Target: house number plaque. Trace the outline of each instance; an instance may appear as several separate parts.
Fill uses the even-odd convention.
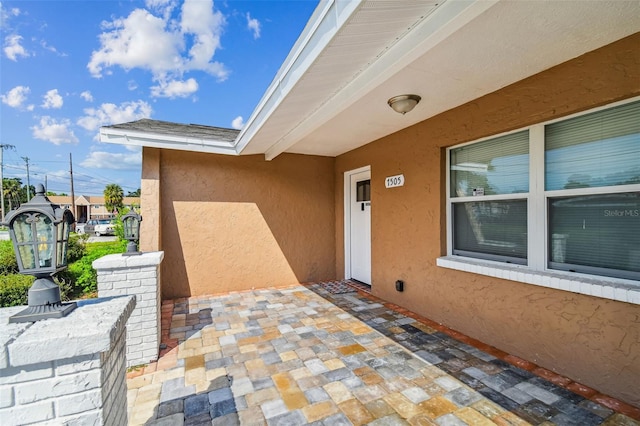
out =
[[[401,174],[399,175],[391,176],[386,178],[385,181],[385,187],[387,188],[400,187],[404,185],[404,176],[405,175]]]

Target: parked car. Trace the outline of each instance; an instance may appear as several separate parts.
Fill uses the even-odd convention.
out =
[[[115,224],[113,220],[107,219],[92,219],[85,224],[83,229],[83,233],[91,234],[95,234],[96,236],[109,235],[115,235]]]

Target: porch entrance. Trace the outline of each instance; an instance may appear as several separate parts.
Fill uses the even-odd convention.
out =
[[[371,197],[370,168],[366,167],[345,173],[345,277],[349,278],[371,285]]]

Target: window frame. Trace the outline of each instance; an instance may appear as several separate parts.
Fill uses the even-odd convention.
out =
[[[640,101],[639,96],[566,116],[497,134],[446,148],[446,251],[446,256],[439,258],[436,262],[438,266],[553,288],[633,303],[640,304],[640,280],[604,276],[549,268],[549,218],[548,213],[549,199],[553,198],[586,195],[609,194],[640,191],[640,184],[587,188],[545,190],[545,127],[554,123]],[[502,200],[507,198],[512,199],[524,198],[527,202],[527,261],[525,265],[508,264],[501,261],[462,256],[454,253],[453,205],[459,202]],[[477,197],[451,197],[451,151],[464,146],[483,142],[526,130],[529,130],[529,192],[520,194],[505,194]]]

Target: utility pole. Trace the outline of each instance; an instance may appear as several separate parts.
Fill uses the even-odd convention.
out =
[[[30,199],[30,183],[29,164],[29,157],[22,157],[26,164],[27,178],[27,203]]]
[[[70,178],[71,198],[72,212],[75,219],[77,215],[75,203],[74,184],[73,177],[72,158],[72,154],[71,152],[69,156],[70,162]],[[76,221],[77,223],[77,218]]]
[[[0,144],[0,185],[1,203],[0,201],[1,207],[1,213],[0,222],[4,222],[5,213],[4,200],[3,176],[3,151],[6,149],[11,149],[15,150],[15,146],[7,144]]]

